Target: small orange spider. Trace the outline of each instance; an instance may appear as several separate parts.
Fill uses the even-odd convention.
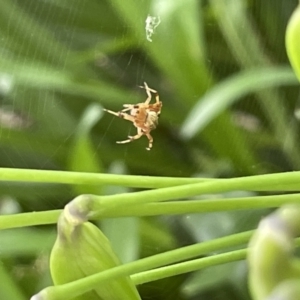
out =
[[[158,119],[161,112],[162,104],[163,103],[159,100],[159,96],[156,90],[150,89],[145,81],[144,86],[140,86],[141,88],[145,88],[148,97],[143,103],[139,103],[134,105],[130,104],[123,104],[124,109],[118,112],[115,112],[110,110],[104,109],[104,111],[124,119],[132,122],[137,129],[137,134],[133,136],[128,136],[128,139],[123,141],[117,141],[118,144],[122,144],[131,142],[138,139],[144,135],[146,135],[149,141],[149,146],[145,149],[151,150],[153,143],[153,139],[150,132],[156,128],[158,124]],[[156,103],[152,104],[149,104],[152,98],[151,91],[155,96]],[[130,110],[130,114],[123,112]]]

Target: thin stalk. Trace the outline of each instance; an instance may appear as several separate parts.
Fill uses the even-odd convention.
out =
[[[110,218],[132,216],[145,216],[166,215],[202,213],[222,211],[228,211],[246,209],[255,209],[279,207],[284,204],[291,203],[300,203],[300,194],[290,194],[288,195],[262,196],[238,198],[227,198],[203,200],[172,201],[163,203],[147,203],[128,206],[126,209],[115,209],[102,203],[101,212],[93,211],[92,213],[93,217],[91,219],[96,220],[102,218]],[[50,224],[56,223],[62,210],[55,210],[51,211],[25,213],[10,215],[0,216],[0,230],[3,229]],[[119,205],[124,206],[124,202]],[[123,199],[123,195],[119,197]],[[98,196],[94,196],[93,197],[98,198]]]
[[[134,282],[137,285],[165,278],[182,274],[202,269],[208,267],[245,259],[247,254],[247,249],[238,250],[206,257],[176,264],[169,266],[163,267],[156,269],[139,273],[131,276],[131,278]]]
[[[141,188],[159,188],[180,185],[190,183],[196,183],[217,179],[195,178],[163,177],[145,176],[123,175],[111,174],[76,172],[60,171],[44,170],[26,169],[4,168],[0,168],[0,181],[28,182],[43,183],[56,183],[65,184],[88,185],[112,185]]]
[[[158,188],[171,187],[189,184],[209,184],[207,183],[218,185],[220,183],[223,187],[230,182],[234,181],[238,182],[236,186],[241,190],[262,191],[285,191],[300,190],[300,171],[292,172],[278,173],[237,178],[225,179],[192,178],[172,177],[139,176],[129,175],[94,173],[42,170],[28,169],[0,168],[0,181],[11,182],[24,182],[47,183],[90,185],[112,185],[141,188]],[[246,187],[242,187],[244,183]]]
[[[226,263],[245,259],[247,255],[247,249],[243,249],[220,254],[193,260],[187,262],[179,263],[169,266],[163,267],[148,271],[138,273],[131,276],[131,278],[134,282],[137,285],[169,277],[174,276],[193,271],[202,269],[208,267],[222,264]],[[295,246],[298,247],[300,246],[300,238],[295,239]]]
[[[105,211],[100,214],[104,218],[131,216],[147,216],[166,215],[187,214],[226,211],[253,209],[272,208],[279,207],[284,204],[293,203],[300,203],[300,194],[293,194],[289,195],[265,196],[238,198],[208,199],[210,200],[196,200],[176,201],[161,203],[149,203],[127,207],[129,208],[123,210]]]
[[[127,210],[129,205],[136,205],[145,203],[165,201],[173,199],[180,199],[193,196],[214,193],[221,193],[236,190],[259,191],[298,190],[300,189],[300,172],[290,172],[288,173],[282,173],[263,175],[226,179],[193,184],[184,185],[144,191],[133,193],[121,194],[99,197],[93,197],[94,202],[93,205],[94,216],[100,216],[106,210],[118,209],[125,206]]]
[[[53,211],[32,212],[16,214],[8,215],[4,215],[0,216],[0,230],[5,229],[32,226],[42,225],[53,224],[57,223],[58,218],[60,214],[61,214],[63,210],[51,210]]]

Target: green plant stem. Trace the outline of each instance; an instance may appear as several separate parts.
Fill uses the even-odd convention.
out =
[[[137,205],[174,199],[178,199],[198,195],[212,193],[218,193],[235,190],[262,191],[288,191],[300,189],[300,172],[289,172],[236,178],[229,179],[211,180],[203,182],[170,187],[133,193],[121,194],[106,196],[95,196],[91,195],[85,198],[89,198],[93,201],[93,205],[91,217],[95,219],[105,216],[117,216],[120,211],[119,207],[126,207],[128,212],[132,215],[135,210],[138,209]],[[139,184],[134,185],[147,185],[146,181],[151,179],[151,177],[131,176],[85,173],[78,173],[54,171],[44,171],[9,169],[0,169],[0,180],[11,181],[19,181],[68,183],[101,184],[101,178],[108,184],[132,184],[140,178]],[[284,203],[298,201],[298,195],[275,196],[271,196],[274,198],[263,198],[255,197],[246,199],[239,203],[239,199],[228,199],[206,200],[196,209],[197,203],[174,203],[169,206],[152,206],[153,214],[157,214],[161,212],[165,214],[168,207],[170,213],[198,212],[210,209],[213,210],[213,206],[218,210],[237,207],[241,208],[272,207],[280,205]],[[5,216],[0,216],[0,229],[55,223],[57,221],[60,211],[51,211],[49,212],[29,213]],[[163,178],[156,177],[152,182],[163,180]],[[264,200],[269,201],[269,204],[260,202]],[[173,184],[178,179],[174,179]],[[129,210],[129,205],[133,206]],[[242,207],[238,205],[246,205]]]
[[[191,261],[185,262],[180,263],[169,266],[163,267],[156,269],[139,273],[131,276],[132,279],[136,285],[143,284],[143,283],[150,282],[161,279],[186,273],[202,269],[208,267],[245,259],[247,254],[247,249],[243,249],[220,254],[202,258],[196,259]]]
[[[53,224],[57,222],[59,216],[62,212],[64,210],[51,210],[53,211],[33,212],[25,213],[8,215],[4,215],[0,216],[0,230],[5,229],[23,227],[41,225]]]
[[[268,196],[249,197],[241,198],[227,198],[203,200],[196,200],[176,201],[161,203],[149,203],[131,206],[126,210],[103,211],[101,215],[103,217],[113,217],[136,216],[145,216],[166,215],[199,213],[203,213],[221,211],[227,211],[247,209],[270,208],[275,207],[279,207],[284,204],[291,203],[300,203],[300,194],[292,194],[290,195]]]
[[[142,188],[159,188],[174,187],[184,185],[189,188],[188,184],[198,185],[203,184],[201,188],[205,193],[212,192],[219,192],[231,190],[268,191],[296,191],[300,189],[300,172],[290,172],[261,175],[227,179],[188,178],[143,176],[109,174],[97,173],[74,172],[60,171],[23,169],[5,168],[0,168],[0,181],[13,182],[57,183],[64,184],[97,185],[112,185]]]
[[[148,271],[138,273],[131,276],[131,280],[132,279],[136,285],[161,279],[193,271],[202,269],[206,267],[211,266],[222,264],[234,261],[245,259],[247,254],[247,249],[240,249],[242,250],[233,251],[216,255],[198,259],[186,262],[176,264]],[[295,240],[295,246],[298,247],[300,246],[300,237]]]
[[[59,300],[63,299],[65,300],[73,298],[90,290],[97,286],[102,281],[122,276],[126,276],[154,268],[181,261],[195,257],[225,248],[239,245],[247,243],[253,233],[251,230],[247,232],[241,233],[189,246],[156,255],[116,267],[88,277],[65,284],[53,287],[52,286],[45,289],[40,293],[41,297],[36,299]],[[212,261],[205,266],[209,266],[214,262]]]
[[[167,187],[191,183],[196,183],[217,179],[195,178],[163,177],[145,176],[123,175],[111,174],[78,172],[58,171],[46,170],[24,169],[4,168],[0,168],[0,181],[28,182],[43,183],[50,183],[90,185],[112,185],[141,188],[158,188]]]
[[[93,211],[92,213],[93,217],[90,219],[109,218],[113,217],[136,216],[172,215],[178,214],[210,212],[223,211],[227,211],[243,209],[253,209],[277,207],[289,203],[300,203],[300,194],[291,194],[287,195],[263,196],[238,198],[226,198],[203,200],[172,201],[163,203],[148,203],[133,205],[130,206],[126,209],[115,209],[108,206],[107,208],[104,203],[101,208],[101,212]],[[2,216],[0,216],[0,230],[4,229],[28,226],[32,226],[50,224],[56,223],[62,210],[55,210],[51,211],[26,213]],[[93,196],[97,198],[99,196]]]
[[[213,193],[218,193],[236,190],[259,191],[298,190],[300,189],[300,172],[291,172],[289,173],[282,173],[235,178],[212,181],[207,181],[207,182],[170,187],[133,193],[120,194],[102,197],[94,197],[93,211],[95,212],[95,216],[100,216],[103,211],[107,209],[118,209],[123,206],[154,202],[166,201],[172,199],[179,199],[192,196]]]

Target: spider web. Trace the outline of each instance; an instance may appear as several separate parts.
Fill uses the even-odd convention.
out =
[[[15,168],[91,171],[104,171],[98,154],[110,144],[115,148],[116,131],[120,130],[125,137],[132,132],[131,124],[123,124],[112,118],[106,118],[102,124],[101,105],[121,107],[125,100],[138,102],[140,97],[138,85],[142,85],[147,58],[133,51],[121,52],[118,48],[118,44],[128,40],[128,29],[120,19],[114,24],[108,16],[108,12],[118,19],[108,2],[80,0],[3,0],[0,5],[1,27],[0,68],[0,166]],[[6,249],[12,256],[35,257],[29,263],[13,265],[15,272],[20,279],[25,279],[27,273],[35,274],[36,282],[25,297],[24,286],[16,286],[16,294],[13,299],[25,299],[42,288],[51,284],[49,278],[48,257],[56,232],[55,228],[22,230],[14,229],[9,244],[15,245],[20,251],[15,255],[12,249]],[[61,208],[81,191],[67,186],[42,184],[5,183],[0,182],[0,214]],[[108,233],[120,223],[124,230],[128,227],[128,243],[132,246],[124,260],[133,259],[137,256],[138,245],[137,236],[137,225],[135,220],[119,220],[117,222],[103,224]],[[115,161],[108,170],[112,172],[127,172],[124,163]],[[126,160],[129,150],[126,146],[114,154],[120,153],[119,159]],[[91,170],[86,162],[87,155],[94,160],[97,169]],[[91,139],[91,146],[84,148],[83,154],[77,151],[84,144],[85,138]],[[119,91],[114,91],[115,85],[122,83],[124,88]],[[0,231],[0,238],[4,241],[9,237]],[[109,193],[117,192],[112,187]],[[134,242],[136,250],[131,249]],[[28,238],[28,243],[21,242]],[[116,160],[110,156],[109,161]],[[116,35],[119,41],[114,41]],[[124,242],[122,251],[126,248]]]
[[[83,1],[79,0],[65,1],[52,0],[48,1],[15,1],[3,1],[3,37],[1,45],[2,63],[3,68],[0,74],[0,83],[1,105],[0,114],[1,162],[2,166],[13,167],[53,169],[67,169],[65,157],[68,152],[68,147],[78,128],[78,122],[88,104],[95,102],[107,106],[114,100],[121,106],[124,99],[133,95],[133,101],[138,101],[138,92],[129,92],[123,95],[121,91],[112,93],[106,90],[114,88],[113,82],[119,83],[123,80],[132,91],[132,81],[125,80],[134,68],[134,81],[136,86],[140,85],[143,77],[147,58],[131,52],[120,54],[115,49],[104,52],[105,46],[115,48],[112,38],[116,31],[120,41],[127,38],[128,28],[119,20],[117,25],[106,19],[105,8],[112,10],[109,4],[96,1]],[[94,132],[98,133],[95,142],[97,152],[101,147],[103,142],[106,147],[105,138],[114,120],[109,120],[102,126],[98,125]],[[116,126],[114,130],[125,129],[129,134],[130,124]],[[14,140],[19,142],[18,146],[14,146]]]

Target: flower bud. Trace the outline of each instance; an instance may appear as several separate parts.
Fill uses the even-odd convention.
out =
[[[73,281],[112,268],[121,264],[119,260],[113,251],[109,241],[97,226],[80,218],[75,214],[71,215],[67,205],[58,222],[58,233],[57,238],[51,253],[50,262],[50,269],[54,284],[59,285]],[[76,300],[86,299],[93,300],[112,300],[127,299],[140,300],[140,297],[135,286],[129,277],[123,277],[101,283],[94,289],[80,296],[76,297]]]

